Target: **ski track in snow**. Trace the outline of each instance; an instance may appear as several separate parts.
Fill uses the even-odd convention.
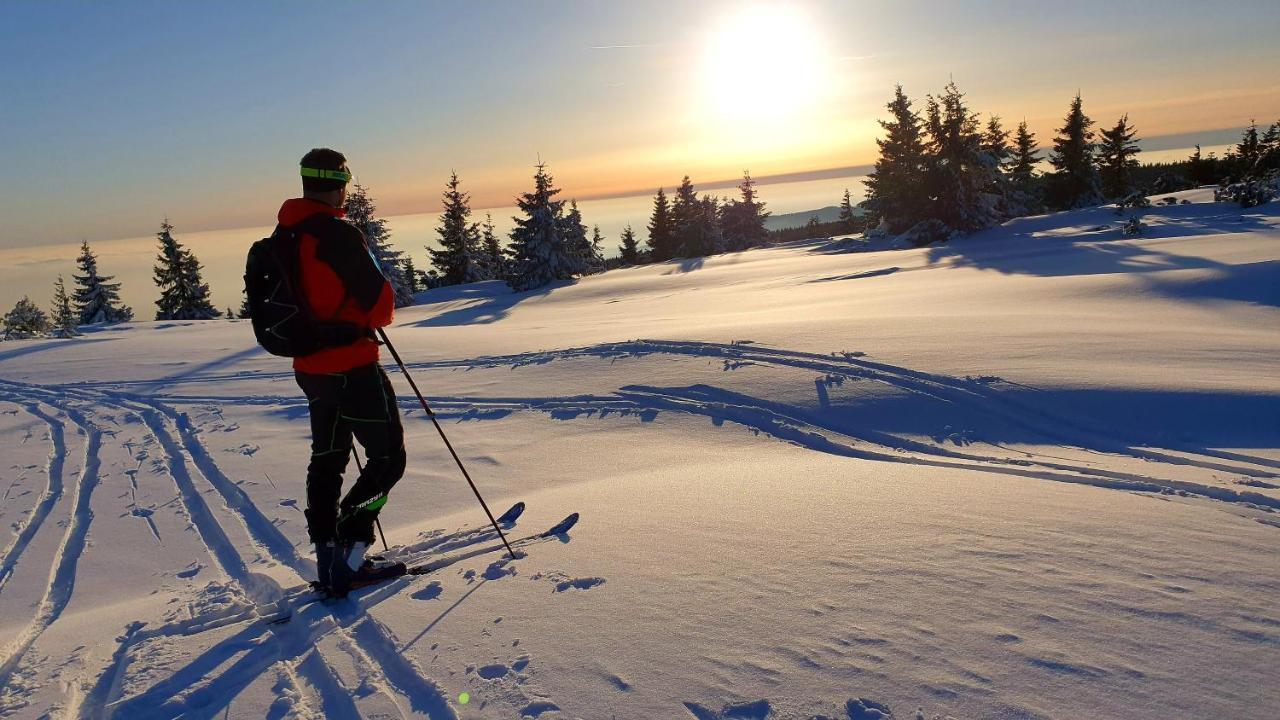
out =
[[[718,423],[726,420],[814,450],[870,460],[962,468],[1135,491],[1189,494],[1231,503],[1243,503],[1269,510],[1280,509],[1280,498],[1257,492],[1094,467],[1076,462],[1050,462],[1051,456],[1010,451],[1025,458],[1002,457],[964,452],[879,432],[836,425],[818,412],[703,385],[667,388],[627,384],[611,395],[534,398],[431,398],[442,416],[481,420],[514,411],[536,410],[564,419],[580,414],[634,413],[647,418],[665,410],[706,416]],[[1094,429],[1079,421],[1036,408],[1002,395],[997,388],[1012,385],[997,378],[955,378],[862,359],[861,353],[835,353],[829,356],[742,343],[726,344],[680,341],[642,340],[563,350],[410,364],[411,369],[446,369],[515,368],[581,358],[620,359],[660,354],[724,360],[726,372],[752,364],[820,372],[819,394],[825,394],[824,383],[858,380],[880,382],[915,395],[966,408],[978,415],[1029,432],[1046,444],[1065,445],[1098,453],[1226,473],[1247,478],[1242,484],[1265,487],[1280,476],[1280,464],[1270,459],[1199,447],[1171,448],[1174,452],[1161,452],[1150,438],[1125,437],[1114,428]],[[223,397],[166,395],[173,403],[223,403],[299,405],[297,397]],[[165,385],[251,378],[263,379],[277,375],[234,373],[155,382]],[[120,398],[141,398],[136,394],[105,389],[153,382],[103,384],[104,392]],[[402,406],[411,411],[416,405],[402,399]]]
[[[39,636],[60,617],[73,592],[76,569],[93,516],[89,503],[98,480],[102,431],[91,419],[95,406],[133,414],[158,444],[182,506],[215,568],[229,579],[244,601],[187,620],[150,627],[138,622],[123,628],[110,659],[78,706],[78,715],[153,718],[216,715],[257,679],[274,678],[277,700],[271,715],[343,717],[360,715],[364,696],[347,687],[337,669],[337,651],[400,716],[456,717],[441,688],[402,652],[407,646],[367,611],[409,583],[399,580],[355,600],[356,609],[312,604],[298,610],[288,625],[250,622],[139,693],[119,698],[132,653],[149,641],[170,641],[253,620],[262,605],[300,597],[252,570],[258,564],[279,564],[304,579],[310,567],[287,537],[218,466],[188,414],[174,406],[203,403],[302,406],[298,397],[151,395],[149,387],[282,377],[286,374],[224,373],[151,381],[37,385],[0,380],[0,398],[16,403],[47,424],[51,443],[45,492],[0,560],[0,590],[63,493],[65,416],[85,438],[85,455],[70,516],[46,589],[33,617],[0,659],[0,683],[7,683]],[[1280,499],[1262,493],[1159,477],[1160,465],[1189,466],[1241,476],[1264,488],[1280,476],[1280,463],[1239,453],[1184,447],[1161,451],[1147,439],[1096,428],[1016,401],[999,392],[1007,383],[997,378],[955,378],[867,360],[858,353],[814,354],[748,344],[644,340],[553,351],[411,364],[412,369],[516,368],[574,359],[625,359],[659,355],[723,361],[726,372],[753,365],[816,372],[820,401],[828,385],[849,380],[880,382],[905,392],[962,407],[980,417],[1016,427],[1049,444],[1071,446],[1100,455],[1149,461],[1142,474],[1108,469],[1070,459],[1010,450],[1017,458],[982,454],[959,442],[957,449],[836,423],[819,410],[785,404],[703,384],[676,388],[626,384],[611,394],[530,398],[434,398],[439,416],[464,420],[499,418],[518,411],[542,412],[558,419],[633,415],[648,421],[662,411],[705,416],[721,427],[726,421],[818,452],[881,461],[976,470],[1134,491],[1187,494],[1270,512],[1280,507]],[[392,558],[413,561],[494,539],[496,534],[483,527],[432,536],[391,553]],[[754,717],[757,705],[727,706],[718,712],[687,703],[695,717]],[[560,582],[556,591],[585,590],[605,581],[600,577]],[[252,558],[232,536],[247,538]],[[220,499],[221,507],[211,507],[206,497]],[[324,637],[337,642],[322,648]],[[555,707],[528,709],[535,714]]]
[[[396,640],[385,627],[362,612],[355,614],[353,628],[335,620],[322,604],[307,606],[312,621],[282,625],[250,624],[255,636],[234,635],[233,642],[218,644],[162,682],[131,698],[114,700],[129,662],[129,651],[148,640],[188,635],[254,618],[254,612],[241,612],[220,623],[216,617],[154,629],[127,627],[109,664],[78,710],[87,717],[172,718],[196,714],[214,714],[227,707],[242,690],[272,668],[281,666],[282,681],[293,687],[301,702],[330,718],[360,715],[351,695],[316,644],[320,637],[332,633],[339,637],[339,645],[394,705],[431,718],[456,718],[435,683],[423,677],[414,664],[395,651]],[[257,550],[296,571],[301,582],[305,568],[291,543],[218,468],[199,441],[186,415],[155,401],[130,401],[69,389],[51,389],[0,380],[0,390],[5,398],[16,397],[24,407],[37,408],[34,398],[65,413],[87,437],[85,465],[79,481],[73,519],[57,555],[57,567],[34,619],[7,649],[0,665],[0,683],[7,683],[28,649],[64,610],[74,586],[75,571],[93,515],[88,506],[97,478],[102,431],[73,406],[76,401],[123,410],[138,417],[165,452],[169,474],[178,488],[181,500],[212,560],[239,587],[248,607],[281,599],[280,591],[250,572],[249,567],[202,496],[190,466],[213,488],[246,528]],[[205,678],[247,643],[257,648],[201,685]],[[60,476],[65,450],[58,441],[50,461],[50,483]],[[41,412],[41,417],[54,424],[56,419]],[[170,426],[177,430],[181,443],[170,433]],[[308,685],[312,693],[299,690]]]

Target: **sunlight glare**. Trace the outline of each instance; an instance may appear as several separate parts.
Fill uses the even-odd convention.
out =
[[[708,43],[704,73],[708,114],[713,117],[757,124],[762,121],[774,123],[782,119],[798,117],[814,107],[827,83],[820,34],[796,5],[752,5],[738,10],[731,16],[723,20]]]

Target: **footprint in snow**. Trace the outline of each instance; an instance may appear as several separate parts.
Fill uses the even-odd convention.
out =
[[[771,716],[772,709],[767,700],[762,699],[754,701],[727,704],[718,712],[709,709],[696,703],[688,702],[683,703],[687,710],[698,720],[765,720]]]
[[[442,584],[438,581],[432,581],[425,587],[411,594],[410,597],[416,600],[432,600],[438,598],[442,593]]]
[[[598,577],[591,577],[587,578],[579,578],[571,579],[560,582],[556,585],[555,592],[562,592],[573,589],[587,590],[605,583],[605,579]]]

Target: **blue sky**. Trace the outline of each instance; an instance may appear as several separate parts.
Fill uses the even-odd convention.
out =
[[[758,36],[741,39],[742,68],[715,63],[706,55],[744,3],[544,2],[373,3],[7,2],[0,6],[0,127],[8,164],[0,189],[6,221],[0,247],[143,235],[166,213],[188,230],[268,222],[281,197],[295,192],[297,157],[314,145],[341,148],[389,213],[432,210],[449,171],[456,168],[480,205],[504,204],[525,185],[534,159],[544,157],[566,190],[581,197],[672,184],[686,171],[707,181],[731,177],[745,166],[758,174],[857,165],[874,159],[875,120],[897,81],[916,97],[936,91],[953,75],[978,110],[1030,121],[1044,142],[1077,87],[1100,123],[1127,111],[1147,136],[1238,126],[1280,116],[1276,42],[1280,4],[1274,1],[1219,4],[1180,2],[795,2],[782,5],[798,18],[787,48],[816,51],[801,66],[817,80],[805,97],[746,58],[771,50]],[[779,96],[797,112],[771,111],[768,125],[752,117]],[[708,108],[706,96],[727,82],[731,89]],[[770,87],[754,87],[738,77],[770,77]]]

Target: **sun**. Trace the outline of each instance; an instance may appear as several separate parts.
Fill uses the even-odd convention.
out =
[[[714,31],[707,45],[703,73],[705,100],[710,115],[739,122],[773,121],[802,115],[818,103],[828,80],[823,61],[822,36],[801,9],[792,4],[745,6],[721,21]]]

